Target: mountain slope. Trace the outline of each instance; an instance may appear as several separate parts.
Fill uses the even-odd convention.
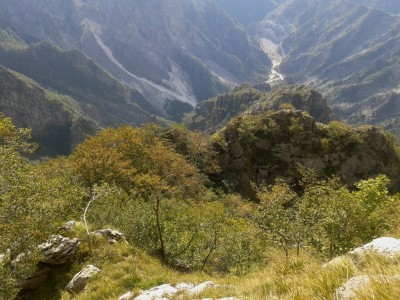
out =
[[[0,66],[0,111],[14,120],[16,126],[25,128],[28,127],[32,129],[32,138],[39,146],[36,155],[41,156],[45,155],[52,156],[63,154],[68,154],[76,144],[82,142],[87,135],[93,134],[100,128],[97,124],[83,115],[78,102],[74,99],[70,97],[54,93],[41,87],[36,83],[22,75]]]
[[[218,0],[214,3],[221,7],[225,11],[233,18],[241,23],[245,26],[250,26],[254,23],[263,19],[267,13],[277,7],[282,0],[278,1],[274,0],[238,0],[234,1],[228,0]]]
[[[387,0],[383,1],[379,0],[351,0],[353,3],[366,5],[366,6],[375,8],[386,11],[387,12],[393,14],[399,14],[400,12],[400,5],[399,1],[395,0]]]
[[[333,119],[332,113],[325,100],[319,93],[312,89],[304,86],[287,86],[277,87],[273,89],[267,85],[253,87],[244,84],[234,89],[233,91],[205,101],[199,104],[193,113],[187,117],[186,121],[189,127],[193,130],[207,131],[213,133],[225,126],[234,117],[245,114],[261,114],[273,110],[279,110],[281,105],[290,104],[295,108],[308,113],[319,122],[326,123]]]
[[[136,101],[141,99],[140,94],[118,82],[95,63],[78,50],[64,51],[46,42],[41,42],[17,51],[0,49],[0,64],[8,68],[23,74],[33,79],[42,85],[51,89],[75,98],[80,104],[84,114],[96,121],[102,126],[117,126],[121,124],[126,123],[137,125],[153,120],[144,110],[139,107],[138,102],[146,107],[146,101]]]
[[[382,118],[369,118],[369,114],[379,114],[379,107],[370,107],[369,112],[360,118],[359,115],[366,102],[373,103],[368,98],[376,98],[383,94],[396,92],[399,86],[400,78],[399,68],[400,25],[400,16],[395,14],[396,9],[400,8],[398,2],[366,1],[324,1],[307,0],[303,1],[287,1],[270,13],[258,24],[255,33],[259,38],[271,41],[281,46],[284,57],[277,70],[291,83],[310,84],[315,87],[327,97],[329,103],[340,117],[355,124],[369,123],[380,124],[377,120]],[[362,123],[354,123],[354,120],[363,120]]]
[[[257,44],[252,41],[243,29],[218,7],[202,0],[190,1],[168,0],[141,0],[137,1],[123,0],[113,3],[109,1],[73,0],[66,1],[44,0],[35,0],[27,2],[22,0],[3,0],[0,15],[0,26],[10,28],[29,43],[36,41],[49,40],[66,49],[79,48],[118,79],[123,81],[139,91],[161,113],[168,114],[166,107],[178,101],[193,106],[199,101],[210,97],[232,85],[245,80],[262,80],[268,73],[270,62]]]

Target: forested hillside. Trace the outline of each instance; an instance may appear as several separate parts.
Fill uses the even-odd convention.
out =
[[[196,298],[199,293],[215,297],[230,296],[246,299],[268,294],[289,298],[296,293],[304,295],[333,295],[345,280],[343,269],[318,270],[329,284],[320,290],[301,284],[282,291],[271,273],[265,279],[269,288],[262,288],[263,283],[254,281],[243,286],[240,281],[251,280],[259,272],[280,272],[276,264],[282,264],[293,277],[309,276],[308,263],[317,268],[318,263],[346,252],[384,234],[398,235],[398,209],[400,204],[398,196],[390,193],[399,190],[399,151],[392,138],[375,128],[353,129],[338,122],[317,126],[311,117],[291,108],[280,111],[236,118],[214,137],[180,127],[161,128],[153,125],[138,129],[129,126],[101,131],[78,146],[71,155],[33,164],[22,157],[22,153],[31,153],[36,147],[29,142],[29,130],[15,128],[11,120],[0,116],[1,209],[0,270],[0,294],[3,299],[70,299],[69,293],[78,299],[104,298],[112,299],[128,292],[132,300],[144,289],[163,283],[177,284],[181,281],[199,281],[212,278],[219,281],[234,280],[223,290],[213,283],[207,283],[210,288],[188,293],[188,299]],[[83,270],[93,279],[68,283],[76,272],[88,264],[95,265]],[[354,265],[352,273],[367,272],[376,262],[370,261],[365,265]],[[310,284],[317,284],[316,280],[308,278]],[[320,259],[310,258],[314,252]],[[394,279],[387,284],[397,284]]]

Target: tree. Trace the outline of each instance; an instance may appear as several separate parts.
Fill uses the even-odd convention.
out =
[[[0,265],[1,276],[0,283],[0,298],[11,299],[17,294],[17,283],[25,279],[35,271],[36,265],[42,256],[37,246],[47,240],[69,216],[73,210],[73,206],[82,203],[82,196],[84,192],[73,179],[52,168],[51,164],[33,165],[21,156],[19,152],[31,152],[35,146],[29,143],[29,130],[15,128],[10,119],[0,116],[0,247],[0,254],[5,255]]]
[[[335,255],[343,253],[349,250],[360,241],[357,223],[359,223],[359,211],[360,205],[352,196],[349,190],[341,185],[338,179],[331,179],[326,181],[314,182],[306,187],[304,193],[301,197],[298,204],[298,211],[303,228],[309,233],[307,236],[307,242],[319,251],[331,258]]]
[[[304,220],[304,227],[313,234],[309,236],[309,242],[315,247],[331,258],[335,256],[346,252],[381,235],[398,221],[396,211],[399,207],[399,204],[394,197],[389,196],[387,188],[389,181],[386,176],[380,176],[359,182],[356,186],[359,190],[351,191],[340,184],[339,180],[333,179],[312,184],[306,188],[299,204],[299,212]]]
[[[301,244],[310,246],[330,258],[344,253],[379,236],[392,227],[399,221],[397,212],[400,204],[398,198],[390,196],[387,189],[389,182],[386,176],[379,176],[375,178],[359,182],[356,186],[359,190],[351,191],[342,185],[337,178],[319,181],[311,174],[306,174],[302,183],[304,190],[302,195],[296,195],[285,183],[279,182],[268,189],[264,188],[257,194],[261,201],[258,217],[258,222],[261,228],[272,234],[273,240],[279,241],[284,249],[287,257],[290,249],[296,245],[297,254],[299,254]]]
[[[140,129],[127,126],[116,129],[106,129],[77,147],[72,156],[72,169],[81,176],[88,186],[104,183],[112,184],[120,187],[132,195],[151,203],[156,223],[160,255],[163,260],[167,260],[163,224],[163,202],[169,199],[185,200],[186,199],[197,198],[204,192],[203,178],[196,167],[187,161],[184,156],[175,152],[169,143],[160,137],[160,128],[152,125]]]
[[[297,249],[299,249],[302,235],[302,224],[300,224],[299,214],[298,213],[295,206],[295,201],[297,201],[297,194],[293,192],[287,184],[281,181],[269,188],[262,188],[257,195],[261,202],[257,218],[258,223],[261,228],[271,234],[273,239],[280,242],[285,252],[286,257],[288,257],[290,248],[294,245],[297,245]]]
[[[186,159],[200,170],[204,174],[208,175],[218,173],[220,170],[216,152],[213,147],[211,138],[204,133],[196,131],[191,131],[186,128],[187,127],[175,125],[168,129],[163,135],[167,140],[171,141],[173,149],[178,153],[183,155]]]
[[[160,251],[160,255],[163,260],[167,260],[167,256],[162,225],[162,202],[168,199],[184,199],[199,196],[203,191],[203,187],[202,180],[195,167],[189,164],[183,157],[164,147],[152,147],[151,152],[152,161],[148,161],[148,171],[136,175],[134,179],[136,192],[142,197],[153,204],[159,241]]]

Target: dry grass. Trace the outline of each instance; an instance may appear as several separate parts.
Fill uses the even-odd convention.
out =
[[[175,284],[181,282],[189,282],[198,283],[209,280],[216,282],[219,286],[209,289],[194,298],[209,298],[236,297],[240,299],[248,299],[255,300],[260,299],[301,300],[324,299],[329,300],[334,299],[335,290],[341,286],[354,276],[367,275],[371,276],[371,285],[358,292],[356,299],[364,300],[369,299],[396,300],[400,299],[400,258],[386,258],[376,255],[368,255],[361,257],[341,257],[328,264],[311,253],[304,253],[298,258],[293,253],[287,260],[282,251],[270,249],[268,255],[268,265],[261,270],[242,277],[209,275],[202,273],[181,273],[164,266],[156,259],[128,245],[109,245],[101,239],[94,239],[94,257],[90,260],[85,261],[85,264],[96,264],[102,271],[91,280],[86,290],[73,299],[80,300],[115,299],[129,291],[139,295],[141,290],[145,290],[164,283]],[[193,298],[181,293],[171,299],[188,300]],[[65,300],[71,300],[71,296],[64,292],[61,297]]]

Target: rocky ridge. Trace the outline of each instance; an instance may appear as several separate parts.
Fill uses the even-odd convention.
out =
[[[396,151],[394,140],[384,132],[374,127],[362,127],[354,129],[347,125],[336,121],[326,125],[317,122],[310,116],[300,111],[292,110],[283,110],[278,112],[253,116],[249,115],[235,118],[222,130],[215,137],[222,173],[220,180],[226,180],[238,191],[248,197],[255,198],[253,184],[273,184],[276,179],[280,178],[295,185],[301,180],[300,167],[312,169],[319,176],[325,177],[334,175],[338,177],[345,183],[350,185],[360,180],[386,173],[392,180],[392,188],[399,186],[400,164],[400,159]]]
[[[240,115],[250,114],[255,115],[264,113],[273,110],[279,110],[281,105],[288,104],[299,110],[306,112],[316,119],[319,122],[326,123],[335,118],[327,104],[327,100],[318,92],[306,86],[284,86],[272,88],[270,85],[260,85],[253,87],[244,83],[230,92],[205,101],[199,104],[192,115],[186,118],[189,129],[204,131],[211,133],[215,132],[222,128],[233,118]]]

